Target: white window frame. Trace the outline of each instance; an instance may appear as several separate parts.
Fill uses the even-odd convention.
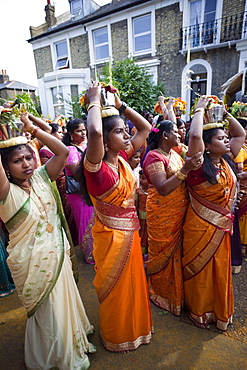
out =
[[[73,0],[70,3],[70,9],[71,15],[76,16],[81,14],[83,9],[83,5],[81,0]],[[77,9],[79,10],[75,11],[77,12],[73,11],[73,6],[72,4],[76,2],[77,1],[80,3],[80,8]]]
[[[105,27],[100,27],[92,31],[93,43],[94,55],[94,59],[96,62],[97,63],[108,60],[110,55],[109,44],[109,31],[107,26],[103,26]],[[106,29],[106,33],[107,35],[108,41],[100,44],[95,45],[95,40],[94,33],[98,31],[99,30],[103,30],[101,29]],[[109,54],[106,58],[96,59],[96,48],[98,47],[105,46],[107,45],[108,47],[108,54]]]
[[[180,9],[183,13],[183,28],[185,27],[189,27],[190,25],[190,0],[183,0],[183,2],[180,2]],[[216,10],[215,17],[216,20],[220,20],[222,16],[222,14],[223,0],[217,0]],[[217,38],[216,43],[217,45],[220,41],[220,40],[221,20],[218,24],[218,28],[219,32],[217,34]],[[202,0],[202,17],[203,19],[202,24],[204,20],[204,16],[205,2],[206,0]],[[188,39],[187,41],[187,46],[186,48],[183,44],[182,49],[187,51],[188,47]],[[193,48],[196,49],[197,47]]]
[[[58,41],[54,43],[54,69],[58,70],[61,69],[67,68],[70,64],[69,64],[70,62],[68,42],[68,40],[63,40],[65,39]],[[66,43],[67,49],[67,53],[63,55],[58,57],[57,52],[57,47],[55,46],[62,43]],[[64,65],[59,67],[58,64],[58,63],[60,60],[64,60],[65,62],[65,64]]]
[[[98,64],[101,64],[107,62],[111,58],[112,61],[112,48],[111,31],[111,27],[110,22],[103,21],[105,22],[100,22],[91,26],[88,26],[87,29],[89,39],[89,43],[90,61],[91,59],[90,67],[93,68]],[[94,31],[105,27],[107,27],[108,39],[108,43],[109,57],[99,60],[96,61],[95,56],[94,40],[93,33]]]
[[[182,72],[182,77],[181,82],[182,80],[181,90],[182,94],[181,95],[183,101],[184,99],[187,103],[186,117],[186,121],[189,121],[190,117],[189,115],[191,107],[190,100],[191,91],[187,85],[189,85],[190,87],[191,82],[187,79],[191,76],[188,73],[188,71],[193,71],[193,66],[197,64],[203,65],[207,72],[207,84],[206,95],[211,95],[212,81],[212,69],[210,65],[206,60],[200,59],[195,59],[187,64],[184,68]]]
[[[142,12],[140,12],[140,10],[130,13],[132,14],[127,18],[128,28],[128,35],[129,53],[129,57],[134,56],[138,56],[142,55],[151,54],[151,56],[155,56],[156,55],[155,42],[155,11],[154,7],[148,7]],[[152,15],[151,16],[151,48],[147,50],[143,50],[141,51],[135,52],[134,47],[134,39],[133,22],[134,18],[142,17],[148,14]]]
[[[151,20],[151,13],[146,13],[148,14],[144,14],[137,17],[133,17],[132,20],[132,24],[133,42],[133,47],[135,50],[136,40],[138,38],[144,36],[150,35],[150,47],[148,48],[137,51],[134,50],[134,54],[140,54],[148,52],[150,52],[152,48],[152,41],[151,37],[152,35]],[[150,30],[143,32],[135,33],[134,28],[135,19],[136,20],[140,19],[147,16],[149,16],[150,18]]]
[[[142,61],[138,62],[138,61],[135,63],[141,67],[145,66],[147,69],[150,75],[152,75],[151,81],[155,83],[153,84],[157,85],[158,81],[158,65],[160,65],[161,61],[157,59],[154,59],[150,60]]]

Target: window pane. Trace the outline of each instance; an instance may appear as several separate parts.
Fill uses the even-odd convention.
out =
[[[151,49],[151,34],[147,34],[149,35],[140,36],[135,38],[135,52],[141,51],[143,50],[147,50]]]
[[[66,41],[56,44],[56,50],[57,56],[58,58],[62,56],[66,56],[68,55],[67,46],[67,42]]]
[[[57,89],[57,87],[52,88],[52,94],[53,100],[53,104],[63,104],[63,95],[62,88],[60,85]]]
[[[96,56],[96,60],[104,59],[109,57],[109,52],[108,45],[103,45],[99,47],[97,47],[95,48]]]
[[[76,0],[72,2],[71,3],[71,8],[72,14],[78,14],[79,10],[81,10],[82,7],[81,0]]]
[[[145,32],[151,32],[151,14],[136,18],[132,21],[134,21],[134,35]]]
[[[205,1],[205,13],[211,12],[214,11],[212,12],[216,11],[216,0],[212,0],[208,1]]]
[[[75,97],[78,96],[79,92],[78,94],[78,85],[71,85],[70,87],[71,93],[71,97]]]
[[[57,60],[56,68],[64,68],[68,66],[68,59],[66,58],[62,59]]]
[[[94,32],[94,40],[95,46],[99,45],[97,44],[108,43],[108,36],[107,29],[106,27],[95,31]]]

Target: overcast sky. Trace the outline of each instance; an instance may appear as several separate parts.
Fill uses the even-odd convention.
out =
[[[0,0],[1,10],[0,32],[2,43],[1,41],[0,54],[0,70],[5,70],[11,80],[15,80],[35,86],[38,86],[32,47],[26,40],[30,39],[29,27],[32,26],[36,27],[44,23],[45,23],[45,13],[44,9],[47,3],[47,0]],[[55,15],[57,16],[69,11],[69,4],[68,0],[51,0],[51,4],[55,4]],[[112,0],[95,0],[100,6],[108,3]]]

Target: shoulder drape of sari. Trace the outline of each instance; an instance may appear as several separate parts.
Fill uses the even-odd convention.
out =
[[[9,239],[8,250],[9,256],[7,261],[20,298],[28,313],[28,317],[34,314],[38,307],[42,304],[53,288],[58,278],[63,264],[64,254],[64,249],[69,250],[69,246],[64,229],[69,234],[68,228],[61,207],[61,202],[57,190],[53,188],[51,182],[44,166],[40,166],[34,173],[31,179],[32,187],[31,193],[29,197],[20,187],[10,183],[10,191],[5,200],[1,202],[0,210],[2,218],[9,232],[10,241]],[[53,227],[53,231],[51,233],[46,230],[47,222],[51,223]]]
[[[179,315],[183,304],[183,293],[182,270],[181,260],[182,244],[182,227],[185,214],[188,204],[188,196],[186,184],[184,180],[173,192],[166,196],[161,196],[153,186],[149,186],[148,193],[146,211],[147,224],[148,228],[148,247],[149,255],[146,264],[149,275],[149,292],[151,300],[158,306],[167,310],[176,315]],[[170,177],[183,166],[183,162],[179,155],[171,150],[169,160],[165,159],[167,163],[164,166],[162,157],[155,159],[158,161],[149,164],[148,155],[145,162],[147,165],[144,169],[147,174],[151,177],[153,173],[165,171],[168,179]]]
[[[190,197],[191,201],[187,212],[183,230],[184,230],[183,251],[183,270],[185,294],[185,302],[188,308],[190,317],[197,324],[202,326],[213,321],[217,323],[217,327],[222,330],[226,329],[233,313],[233,299],[231,269],[230,242],[230,234],[232,230],[233,217],[232,211],[236,187],[236,178],[228,164],[222,158],[221,163],[222,169],[219,173],[217,183],[213,185],[206,181],[200,184],[195,185],[191,185]]]
[[[134,204],[134,197],[135,193],[133,177],[129,165],[119,156],[119,170],[120,174],[118,182],[102,195],[97,197],[91,197],[96,213],[95,223],[93,227],[94,252],[96,276],[93,282],[100,302],[100,330],[103,343],[106,348],[111,351],[123,351],[136,349],[141,344],[150,342],[151,336],[151,330],[152,322],[145,275],[140,244],[140,239],[138,233],[139,223]],[[85,168],[92,169],[92,165],[85,162]]]

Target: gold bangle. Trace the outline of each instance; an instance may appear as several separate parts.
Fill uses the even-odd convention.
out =
[[[101,105],[100,104],[95,102],[95,103],[88,104],[90,105],[88,106],[87,111],[88,111],[93,107],[95,106],[101,109],[102,109]]]
[[[202,108],[197,108],[194,112],[194,114],[201,111],[202,112],[204,113],[204,110],[206,109]]]
[[[31,135],[35,137],[37,133],[37,132],[40,128],[36,126],[35,125],[33,129],[30,133]]]
[[[184,174],[179,170],[175,173],[175,175],[178,179],[182,181],[186,179],[185,178],[188,176]]]
[[[169,114],[170,113],[173,112],[173,109],[168,109]]]

